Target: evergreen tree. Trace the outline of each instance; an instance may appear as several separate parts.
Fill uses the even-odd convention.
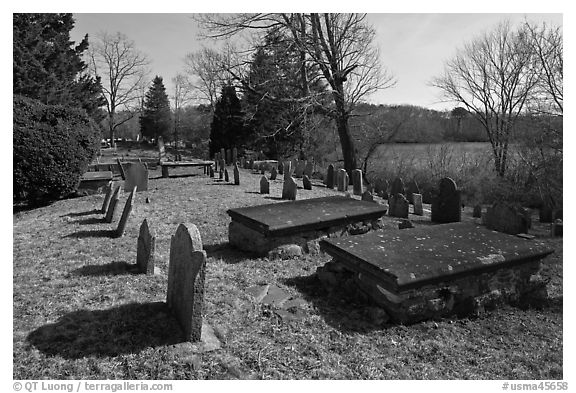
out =
[[[82,55],[89,45],[87,34],[77,46],[70,38],[70,32],[75,24],[72,14],[13,14],[13,93],[35,99],[50,105],[62,105],[72,107],[80,107],[86,110],[89,115],[96,119],[100,118],[100,112],[98,108],[105,104],[101,96],[101,88],[100,81],[91,77],[84,73],[87,66],[82,60]]]
[[[171,122],[171,112],[168,97],[164,86],[162,77],[156,76],[153,81],[152,85],[145,96],[143,112],[140,118],[140,124],[141,132],[143,137],[157,139],[160,135],[165,140],[170,140]]]
[[[234,147],[240,148],[245,146],[248,138],[243,122],[244,114],[241,108],[241,104],[233,85],[223,85],[221,95],[215,105],[213,120],[211,125],[210,140],[209,144],[210,156],[219,151],[221,148],[230,149]]]

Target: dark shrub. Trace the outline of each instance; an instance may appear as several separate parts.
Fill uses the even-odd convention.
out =
[[[100,132],[84,110],[60,106],[50,106],[22,96],[14,96],[13,107],[13,135],[14,185],[13,198],[14,202],[27,202],[32,206],[64,197],[74,192],[78,187],[80,178],[99,149]]]

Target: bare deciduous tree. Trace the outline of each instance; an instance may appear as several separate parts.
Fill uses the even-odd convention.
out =
[[[90,70],[93,75],[101,78],[103,96],[106,101],[106,109],[108,117],[109,133],[112,145],[114,146],[114,131],[118,126],[132,118],[141,105],[141,95],[145,87],[149,61],[146,55],[137,50],[133,41],[129,40],[125,35],[119,32],[112,34],[103,32],[97,35],[96,40],[90,47],[89,51],[90,63]],[[116,115],[119,110],[129,114],[122,119],[117,119]]]

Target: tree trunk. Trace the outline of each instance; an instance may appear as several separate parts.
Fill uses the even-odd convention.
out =
[[[114,113],[110,113],[109,118],[109,130],[110,140],[110,144],[112,148],[115,148],[116,144],[115,145],[114,132]]]
[[[333,93],[336,110],[335,119],[339,136],[340,142],[344,163],[344,168],[348,173],[351,180],[352,176],[352,171],[358,168],[357,167],[356,152],[354,146],[354,142],[351,135],[348,120],[350,118],[343,99],[344,95],[344,90],[341,82],[337,81],[335,90]]]

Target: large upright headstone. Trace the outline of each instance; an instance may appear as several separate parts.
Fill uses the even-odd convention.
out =
[[[110,223],[113,221],[115,211],[119,198],[120,185],[117,185],[115,188],[110,201],[107,211],[106,210],[105,222]]]
[[[313,171],[314,166],[312,161],[307,161],[309,162],[306,162],[303,175],[306,175],[309,179],[312,177]]]
[[[260,180],[260,194],[269,194],[270,192],[270,187],[268,179],[267,180],[266,176],[262,176]]]
[[[405,189],[404,184],[401,178],[397,177],[398,178],[395,178],[392,184],[390,192],[390,196],[393,196],[397,194],[401,194],[405,195]]]
[[[103,203],[101,209],[101,214],[105,214],[109,204],[112,195],[113,189],[113,182],[111,181],[107,184],[106,188],[106,192]]]
[[[344,182],[344,177],[348,175],[347,174],[346,170],[341,168],[336,172],[338,173],[337,178],[337,190],[340,191],[347,191],[347,186],[345,189]]]
[[[148,189],[149,172],[145,165],[141,163],[132,163],[129,167],[126,173],[126,179],[124,183],[124,191],[128,192],[134,189],[134,187],[137,187],[138,192],[147,191]]]
[[[234,163],[233,175],[234,177],[234,183],[235,185],[239,185],[240,183],[239,169],[237,163]]]
[[[277,174],[278,174],[277,171],[276,166],[272,166],[272,167],[270,175],[270,180],[276,180]]]
[[[409,203],[405,196],[401,193],[393,194],[389,195],[388,201],[389,207],[389,214],[391,217],[408,218],[409,208]]]
[[[285,172],[284,179],[282,194],[282,199],[295,200],[296,200],[297,191],[297,187],[296,183],[292,177],[288,175],[288,176],[285,174],[289,172]]]
[[[137,191],[137,187],[135,186],[127,199],[119,222],[116,231],[116,237],[122,237],[124,233],[131,211],[133,207],[134,199],[134,195]]]
[[[413,214],[422,216],[423,214],[423,206],[422,195],[418,193],[414,193],[412,194],[413,202]]]
[[[453,180],[447,177],[440,180],[439,185],[439,193],[433,198],[431,206],[431,221],[441,223],[461,222],[461,194]]]
[[[193,224],[188,227],[181,223],[171,240],[168,275],[167,305],[178,321],[183,331],[185,340],[195,342],[201,339],[206,258],[206,254],[202,247],[198,229]]]
[[[309,178],[305,173],[302,178],[303,180],[303,188],[306,190],[312,190],[312,186],[311,182]]]
[[[352,171],[352,175],[353,193],[355,195],[362,195],[363,191],[363,185],[362,172],[360,169],[356,169]]]
[[[421,194],[419,187],[415,179],[413,179],[407,184],[406,195],[409,202],[409,203],[414,204],[413,198],[413,194]]]
[[[151,275],[154,274],[154,264],[155,242],[155,238],[153,233],[149,227],[147,219],[145,219],[140,226],[137,248],[137,253],[136,264],[139,272]]]
[[[329,164],[327,169],[326,178],[326,187],[330,189],[333,189],[335,184],[334,183],[334,166],[333,164]]]

